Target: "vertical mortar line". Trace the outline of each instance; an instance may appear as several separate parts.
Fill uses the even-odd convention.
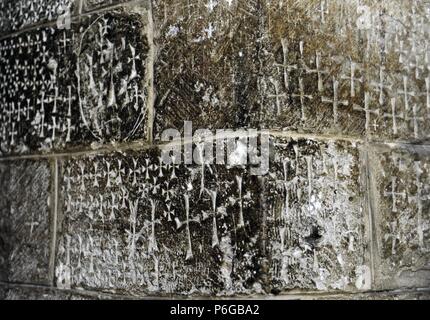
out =
[[[365,159],[364,163],[365,167],[365,183],[366,193],[365,200],[367,205],[368,223],[369,232],[368,237],[369,244],[370,250],[370,258],[371,280],[371,290],[375,290],[375,259],[376,255],[375,248],[376,243],[375,230],[375,214],[374,210],[372,193],[373,189],[372,182],[372,173],[369,155],[369,151],[370,145],[366,140],[364,153]]]
[[[269,262],[267,248],[268,241],[267,218],[267,212],[266,191],[265,187],[266,181],[266,177],[259,177],[258,180],[260,191],[260,195],[259,200],[260,204],[261,220],[260,236],[261,242],[260,248],[261,260],[260,264],[261,272],[261,282],[262,280],[264,290],[270,293],[269,276]]]
[[[155,50],[154,35],[154,23],[152,9],[152,0],[148,0],[148,9],[147,30],[146,34],[149,48],[147,61],[145,83],[148,89],[147,110],[147,139],[149,144],[153,144],[153,131],[155,112],[155,99],[154,76]]]
[[[79,16],[83,13],[83,9],[84,3],[85,0],[80,0],[79,6],[79,10],[78,12]]]
[[[48,279],[51,286],[55,286],[54,280],[55,272],[56,243],[57,239],[58,208],[59,198],[58,187],[58,173],[59,167],[58,162],[58,158],[54,158],[52,168],[53,173],[51,181],[53,181],[51,194],[53,199],[53,208],[51,211],[51,238],[50,252],[49,271]]]

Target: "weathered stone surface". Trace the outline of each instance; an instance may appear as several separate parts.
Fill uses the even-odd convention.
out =
[[[0,84],[0,152],[4,154],[15,154],[41,152],[71,148],[79,145],[100,144],[113,141],[126,141],[139,138],[145,138],[146,129],[146,99],[147,95],[146,78],[146,60],[147,44],[145,28],[147,18],[145,8],[133,7],[92,15],[73,25],[70,30],[62,30],[52,27],[31,31],[0,41],[0,72],[2,80]]]
[[[93,141],[101,142],[106,141],[127,141],[138,138],[145,138],[147,113],[148,80],[146,76],[148,44],[146,35],[147,13],[143,7],[126,7],[104,13],[94,15],[80,27],[80,41],[76,43],[77,67],[77,85],[79,100],[80,121]]]
[[[264,2],[264,16],[263,49],[260,58],[263,62],[262,75],[259,79],[259,89],[262,95],[262,123],[265,127],[304,132],[365,136],[377,139],[415,140],[429,138],[429,86],[430,82],[428,44],[430,19],[427,1],[404,2],[396,0],[377,3],[365,1],[360,4],[352,1],[274,1]]]
[[[76,6],[74,5],[80,1],[78,0],[2,0],[0,3],[0,35],[4,35],[8,32],[16,31],[37,24],[55,21],[67,12],[73,13]]]
[[[10,173],[6,165],[0,163],[0,185],[2,186],[0,189],[0,281],[7,281],[8,277],[9,269],[9,262],[10,242],[8,241],[8,237],[10,234],[9,226],[10,228],[10,207],[8,199],[8,183],[10,180]]]
[[[6,269],[6,279],[10,282],[20,282],[47,284],[49,279],[48,274],[51,241],[50,229],[52,200],[50,196],[51,188],[50,164],[45,161],[23,161],[14,163],[2,163],[0,167],[2,179],[4,170],[8,171],[8,178],[0,181],[1,190],[3,194],[0,209],[2,225],[1,246],[2,263],[0,267],[3,273]],[[6,268],[2,265],[6,263]]]
[[[404,300],[430,300],[430,294],[429,290],[412,290],[408,291],[406,290],[404,291],[389,291],[383,292],[379,291],[354,294],[344,294],[324,296],[318,298],[311,295],[306,297],[308,299],[339,300],[387,300],[391,301]]]
[[[7,291],[7,293],[4,298],[6,300],[50,300],[54,301],[59,300],[88,300],[109,299],[109,297],[107,296],[100,297],[95,295],[91,296],[88,295],[65,291],[52,288],[35,287],[27,286],[10,286]]]
[[[339,290],[347,291],[358,290],[369,290],[371,285],[370,258],[367,248],[367,219],[362,181],[362,160],[360,156],[360,146],[347,142],[300,140],[277,138],[274,142],[274,157],[265,188],[265,208],[267,225],[265,234],[269,288],[275,293],[290,289],[307,289],[328,291]]]
[[[57,286],[68,288],[86,288],[132,294],[191,294],[206,295],[243,293],[260,290],[259,277],[259,234],[260,220],[258,183],[257,178],[248,175],[246,169],[233,168],[227,169],[223,166],[164,165],[159,161],[160,151],[155,149],[145,152],[116,153],[112,155],[69,159],[63,163],[62,196],[64,216],[62,220],[56,270]]]
[[[411,146],[407,148],[377,148],[370,154],[371,168],[371,193],[373,197],[372,202],[376,227],[375,236],[377,255],[375,263],[376,267],[376,285],[382,289],[401,287],[430,287],[430,169],[429,165],[430,149],[417,146]]]
[[[4,300],[6,296],[7,291],[7,287],[2,285],[0,285],[0,300]]]
[[[125,2],[127,2],[127,0],[83,0],[83,8],[84,12],[88,12],[94,10],[104,8],[110,6],[119,4]],[[141,2],[144,2],[149,0],[141,0]]]
[[[430,279],[430,50],[430,7],[428,1],[260,0],[142,0],[136,1],[114,0],[0,0],[0,156],[5,157],[0,163],[0,299],[74,299],[170,295],[215,296],[260,294],[264,297],[316,299],[429,299]],[[165,164],[160,160],[162,130],[175,128],[183,132],[184,121],[192,121],[193,129],[270,129],[270,172],[254,177],[256,166],[214,164]],[[246,147],[237,145],[233,159],[243,158]],[[64,12],[69,8],[73,17],[70,29]],[[52,160],[41,159],[47,153]]]
[[[244,0],[234,1],[202,1],[194,0],[185,2],[180,0],[168,0],[154,2],[153,12],[156,35],[154,40],[157,47],[157,55],[155,61],[155,84],[157,95],[155,106],[156,113],[155,122],[155,137],[159,135],[163,129],[170,128],[182,129],[184,121],[193,121],[194,128],[205,128],[214,129],[247,127],[251,125],[258,126],[258,107],[257,74],[259,19],[258,3]]]

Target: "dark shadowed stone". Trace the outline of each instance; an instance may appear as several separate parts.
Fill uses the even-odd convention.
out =
[[[160,151],[155,149],[150,151],[68,159],[63,162],[62,194],[63,212],[59,239],[56,272],[57,286],[67,288],[83,288],[130,294],[183,294],[210,295],[254,292],[261,290],[259,263],[259,236],[260,220],[258,183],[257,178],[249,175],[246,169],[236,168],[227,169],[223,166],[165,165],[159,161]]]
[[[0,35],[3,35],[9,32],[15,31],[32,26],[37,24],[55,21],[67,12],[74,13],[74,11],[78,6],[74,3],[78,4],[79,0],[36,0],[38,1],[30,0],[2,0],[0,3]]]
[[[74,148],[78,146],[100,145],[105,142],[126,141],[145,138],[147,113],[146,59],[147,45],[145,26],[147,19],[146,10],[139,6],[131,8],[119,8],[113,11],[91,15],[72,25],[71,29],[61,30],[55,27],[47,27],[0,40],[0,107],[0,154],[15,154],[45,152]]]
[[[375,5],[365,3],[358,7],[357,2],[337,1],[277,1],[264,2],[264,34],[262,38],[263,48],[260,57],[262,64],[262,75],[259,79],[259,87],[262,97],[262,108],[261,112],[262,126],[292,131],[360,136],[367,136],[375,139],[404,140],[419,140],[430,136],[429,116],[429,88],[430,83],[428,45],[430,19],[425,1],[409,2],[394,0]]]
[[[7,291],[7,287],[4,285],[0,285],[0,300],[4,300],[6,297]]]
[[[430,284],[430,181],[430,169],[429,165],[430,153],[428,149],[417,146],[406,148],[376,148],[370,153],[371,169],[371,186],[372,202],[376,229],[375,238],[377,254],[376,261],[376,285],[382,289],[404,287],[417,287],[428,288]]]
[[[75,51],[77,58],[77,83],[79,102],[80,121],[89,139],[101,143],[105,141],[127,141],[139,138],[145,138],[147,114],[147,89],[146,66],[148,47],[146,35],[147,12],[143,7],[126,7],[103,13],[91,15],[89,19],[82,23],[79,30],[80,39],[75,44]]]
[[[363,187],[361,183],[362,167],[360,147],[354,143],[329,141],[325,142],[311,140],[275,138],[274,143],[274,157],[265,187],[266,234],[263,236],[266,241],[269,289],[275,293],[290,289],[306,289],[326,291],[340,290],[345,291],[370,290],[371,282],[370,256],[366,248],[368,242],[366,230],[367,224]]]
[[[52,288],[48,288],[27,286],[10,286],[5,297],[5,300],[90,300],[109,299],[109,296],[100,297],[102,296],[92,295],[93,296],[86,295],[83,291],[81,294],[72,292],[64,291]]]
[[[2,80],[0,85],[1,95],[1,109],[0,113],[1,123],[0,141],[1,147],[0,152],[4,154],[34,152],[64,145],[66,141],[70,141],[73,128],[79,118],[79,114],[72,106],[76,105],[76,93],[74,89],[73,62],[71,44],[73,33],[69,30],[60,30],[53,28],[45,28],[27,32],[15,37],[0,40],[0,67]]]
[[[0,281],[6,282],[8,278],[9,268],[9,256],[10,248],[11,244],[9,240],[9,237],[11,233],[10,228],[10,202],[8,199],[9,190],[8,187],[10,179],[10,172],[7,165],[3,163],[0,163],[0,227]]]
[[[5,194],[1,208],[2,220],[7,219],[1,228],[6,231],[2,236],[2,251],[6,249],[6,253],[2,253],[2,259],[8,265],[7,280],[11,282],[48,284],[48,268],[50,256],[50,238],[51,204],[52,200],[50,196],[51,186],[51,176],[49,163],[45,161],[21,161],[14,163],[2,163],[1,170],[9,170],[9,178],[1,181],[1,188]]]
[[[156,138],[166,128],[182,129],[184,121],[193,121],[194,128],[205,128],[214,129],[247,127],[251,125],[258,126],[258,93],[257,89],[259,18],[259,3],[242,0],[229,2],[225,1],[196,1],[167,0],[154,2],[153,13],[156,31],[155,42],[157,49],[155,65],[155,84],[157,95],[155,106],[156,111],[155,132]]]

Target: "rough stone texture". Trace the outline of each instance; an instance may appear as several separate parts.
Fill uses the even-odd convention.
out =
[[[90,139],[97,142],[110,141],[126,141],[138,138],[145,138],[145,132],[147,112],[147,89],[146,66],[148,46],[146,32],[146,10],[142,7],[126,7],[105,13],[92,15],[79,29],[80,41],[76,43],[75,51],[77,58],[77,90],[79,98],[80,122]]]
[[[373,292],[361,294],[352,295],[348,295],[328,296],[322,298],[322,299],[333,300],[346,300],[344,299],[353,300],[387,300],[391,301],[404,300],[430,300],[430,293],[428,290],[424,291],[417,290],[405,291],[378,292]]]
[[[6,296],[7,291],[7,287],[2,285],[0,285],[0,300],[4,300]]]
[[[430,153],[428,149],[424,149],[417,146],[411,146],[407,148],[379,148],[374,150],[371,155],[372,193],[374,195],[373,208],[376,215],[375,219],[376,229],[376,239],[378,255],[376,260],[377,272],[377,285],[384,289],[403,287],[430,287],[430,281],[430,181],[430,169],[429,165]]]
[[[352,143],[330,141],[323,142],[301,139],[275,139],[274,144],[274,158],[265,188],[265,210],[267,222],[267,232],[265,236],[268,264],[268,276],[271,291],[275,293],[289,289],[309,289],[326,291],[337,290],[367,290],[371,288],[370,258],[367,249],[367,217],[364,200],[364,191],[362,185],[362,160],[360,156],[360,146]]]
[[[68,10],[72,14],[76,8],[75,3],[79,3],[79,0],[2,0],[0,3],[0,35],[4,35],[8,32],[15,31],[42,23],[55,21]]]
[[[7,291],[5,296],[5,300],[53,300],[51,301],[60,300],[90,300],[109,299],[109,296],[93,295],[87,295],[74,292],[59,290],[54,288],[50,288],[23,286],[11,286]]]
[[[12,299],[57,299],[165,296],[217,297],[222,296],[315,299],[429,299],[430,282],[429,238],[430,232],[430,55],[430,6],[427,0],[402,1],[338,0],[142,0],[134,1],[112,0],[0,0],[0,295]],[[192,129],[268,129],[270,134],[270,171],[255,177],[252,165],[196,164],[165,165],[160,161],[163,130],[175,128],[183,133],[184,121],[192,121]],[[72,20],[69,28],[60,7],[70,5]],[[237,143],[231,158],[241,158],[244,146]],[[176,144],[187,149],[192,141],[178,140]]]
[[[352,1],[274,1],[266,2],[264,24],[263,77],[259,80],[263,98],[262,120],[266,127],[313,133],[345,133],[349,135],[366,136],[376,139],[390,139],[411,140],[428,138],[430,133],[429,122],[429,85],[430,81],[428,44],[430,19],[428,5],[425,1],[406,2],[397,0],[380,2],[364,1],[365,7],[357,7],[357,3]]]
[[[0,168],[2,179],[0,183],[2,192],[1,213],[2,226],[1,245],[1,260],[2,280],[11,282],[47,284],[49,280],[49,266],[51,238],[50,231],[51,211],[52,199],[50,195],[51,189],[50,163],[43,161],[22,161],[14,163],[2,163]],[[8,178],[4,179],[4,171],[8,171]],[[4,279],[5,272],[7,277]]]
[[[58,264],[56,268],[57,284],[61,287],[79,287],[129,293],[165,293],[212,295],[219,293],[244,293],[259,289],[258,278],[259,241],[258,237],[259,221],[258,184],[255,177],[248,176],[246,170],[233,168],[229,170],[222,166],[166,166],[160,163],[158,150],[143,152],[70,159],[63,163],[63,208],[64,216],[59,244]]]
[[[182,129],[184,121],[192,121],[195,128],[221,129],[246,127],[251,125],[258,126],[259,114],[257,83],[257,56],[259,47],[258,40],[259,33],[258,2],[248,1],[234,1],[233,4],[226,1],[202,1],[194,0],[185,2],[180,0],[169,0],[165,1],[155,1],[153,11],[156,31],[154,41],[157,47],[157,54],[155,64],[155,83],[157,94],[156,105],[155,134],[156,138],[164,129],[171,128]]]
[[[112,5],[116,5],[122,3],[127,2],[127,0],[83,0],[83,8],[84,12],[87,12],[92,11],[97,9],[101,9]],[[143,0],[142,2],[146,1],[147,0]]]
[[[113,11],[91,15],[72,25],[71,29],[62,30],[55,27],[50,27],[29,31],[19,35],[0,40],[0,73],[2,80],[0,86],[1,95],[0,100],[0,152],[7,155],[28,153],[45,152],[70,148],[80,145],[100,144],[104,142],[125,141],[145,137],[147,112],[146,108],[147,94],[146,64],[147,44],[145,27],[147,18],[145,9],[139,6],[131,8],[120,8]]]

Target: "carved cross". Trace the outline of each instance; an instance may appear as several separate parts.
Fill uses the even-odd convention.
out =
[[[373,114],[379,116],[380,112],[380,110],[379,109],[373,110],[370,109],[370,95],[367,91],[365,94],[365,104],[364,108],[354,104],[353,109],[357,111],[361,111],[365,113],[366,120],[365,127],[367,131],[369,128],[370,122],[370,118],[371,114]]]
[[[350,105],[348,100],[339,100],[338,91],[339,83],[333,76],[333,98],[331,99],[326,97],[322,97],[322,102],[325,103],[331,103],[333,108],[334,124],[338,124],[338,109],[339,105],[346,106]]]
[[[403,199],[406,199],[406,193],[404,192],[398,192],[396,191],[397,187],[396,182],[396,178],[394,177],[392,177],[391,186],[391,191],[389,192],[384,192],[384,196],[387,197],[391,197],[392,199],[392,211],[393,213],[397,213],[398,212],[397,208],[397,204],[398,198],[399,197]]]

